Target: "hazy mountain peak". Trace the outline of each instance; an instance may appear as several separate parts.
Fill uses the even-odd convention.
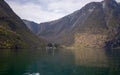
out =
[[[114,0],[104,0],[103,3],[103,7],[106,8],[107,7],[114,8],[118,6],[117,2]]]
[[[117,2],[114,0],[105,0],[103,1],[107,4],[114,2]]]
[[[114,1],[116,0],[105,0],[103,1],[108,2]]]

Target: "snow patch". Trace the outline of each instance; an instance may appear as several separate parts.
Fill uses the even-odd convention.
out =
[[[90,9],[87,11],[92,12],[94,11],[94,9]]]
[[[85,16],[87,14],[84,13],[81,15]]]
[[[104,9],[106,5],[106,4],[104,1],[102,5]]]

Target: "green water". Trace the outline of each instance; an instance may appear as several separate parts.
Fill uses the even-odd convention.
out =
[[[58,49],[60,50],[0,50],[0,75],[120,75],[120,69],[119,60],[120,62],[119,56],[120,56],[119,52],[106,53],[104,50],[97,49],[93,49],[77,50],[62,50]]]

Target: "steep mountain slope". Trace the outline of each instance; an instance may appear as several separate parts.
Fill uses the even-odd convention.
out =
[[[90,15],[84,20],[86,21],[81,23],[80,21],[76,22],[74,29],[75,31],[76,29],[77,33],[80,33],[78,37],[76,38],[79,39],[75,41],[77,41],[77,43],[85,45],[83,46],[97,47],[101,47],[105,46],[106,43],[105,42],[110,40],[114,38],[116,35],[118,31],[117,32],[119,25],[120,27],[120,9],[117,3],[113,0],[104,0],[101,4],[99,3],[97,4],[96,2],[96,6],[94,5],[93,4],[94,8],[94,10],[93,8],[90,10],[93,10]],[[84,39],[85,39],[84,41],[81,37],[83,36],[83,32],[85,34]],[[82,31],[82,35],[81,33]],[[99,33],[99,37],[98,35]],[[87,40],[88,39],[90,40]]]
[[[45,43],[43,41],[38,38],[28,29],[24,23],[12,10],[9,6],[4,0],[0,0],[0,48],[30,48],[43,47],[41,46]]]
[[[101,2],[93,2],[88,4],[81,9],[75,12],[60,19],[54,21],[43,23],[42,22],[39,26],[39,32],[38,30],[37,35],[42,36],[47,39],[47,40],[51,42],[55,42],[67,45],[72,45],[82,47],[95,47],[99,48],[100,47],[104,47],[108,41],[109,41],[116,37],[117,34],[118,36],[118,29],[120,25],[120,7],[118,3],[114,0],[105,0]]]
[[[39,30],[39,25],[36,23],[31,21],[23,20],[23,21],[27,26],[29,29],[33,31],[33,33],[37,34],[37,33]]]

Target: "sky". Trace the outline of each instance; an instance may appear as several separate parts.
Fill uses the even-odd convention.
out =
[[[55,20],[65,16],[66,15],[67,15],[74,12],[75,11],[80,9],[88,3],[93,2],[93,1],[96,2],[100,2],[103,0],[5,0],[10,6],[17,15],[23,19],[25,19],[36,22],[37,23],[45,22]],[[116,0],[119,2],[120,2],[120,0]]]

